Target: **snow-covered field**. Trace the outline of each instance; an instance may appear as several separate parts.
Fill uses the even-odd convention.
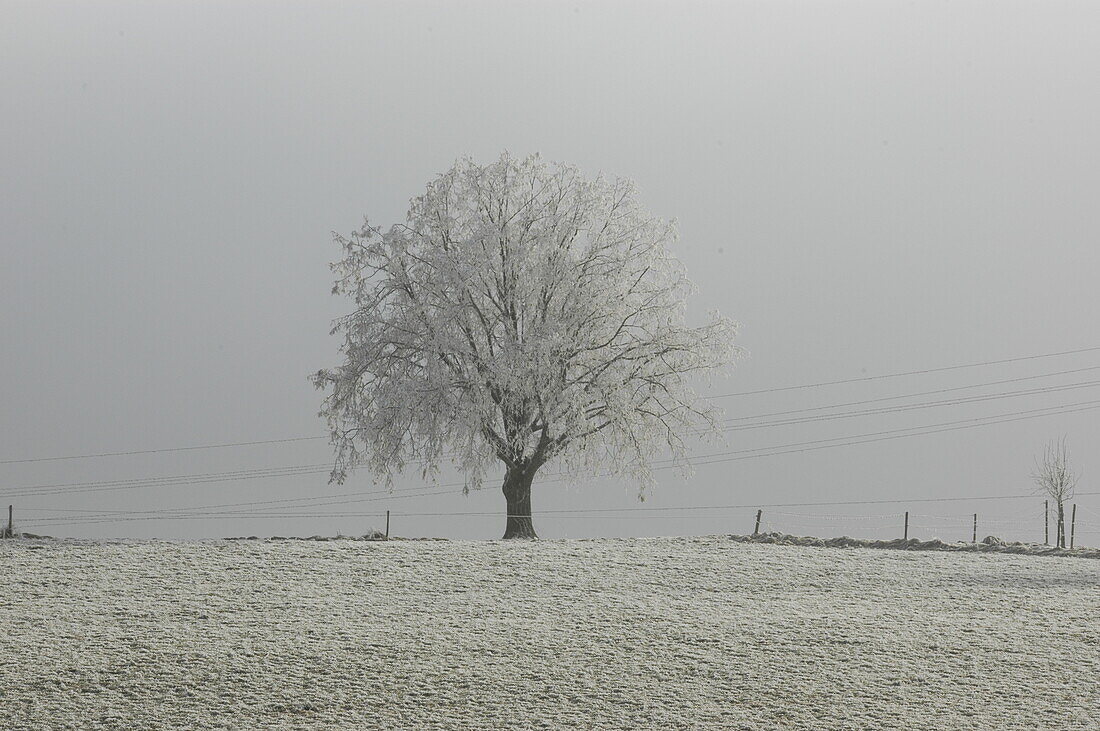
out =
[[[1100,729],[1100,561],[1061,557],[829,548],[739,543],[722,537],[522,542],[144,542],[0,541],[0,727],[27,729],[86,728],[755,728]]]

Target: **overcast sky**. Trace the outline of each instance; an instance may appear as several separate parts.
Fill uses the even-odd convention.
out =
[[[329,232],[403,220],[409,199],[463,154],[487,162],[506,149],[635,179],[651,212],[680,221],[679,255],[700,290],[688,309],[694,318],[715,307],[742,323],[739,343],[751,352],[729,379],[700,389],[721,394],[1100,347],[1100,84],[1100,5],[1081,2],[541,2],[61,3],[4,1],[0,7],[0,332],[0,461],[323,435],[309,373],[339,361],[329,322],[349,305],[331,296],[328,263],[340,255]],[[1065,435],[1086,491],[1100,491],[1099,411],[1092,410],[909,438],[700,466],[691,481],[664,470],[645,507],[660,507],[1027,494],[1033,457],[1049,439]],[[423,482],[409,475],[389,497],[364,473],[331,487],[322,473],[286,477],[11,497],[23,529],[60,536],[205,537],[236,535],[360,534],[385,522],[377,516],[60,523],[93,511],[140,511],[371,491],[372,502],[309,509],[318,512],[490,512],[484,516],[393,516],[395,534],[497,539],[503,530],[501,491],[408,498]],[[332,458],[324,439],[255,446],[59,461],[0,464],[0,499],[24,487],[319,464]],[[947,540],[969,537],[969,513],[982,514],[981,533],[1041,540],[1042,499],[765,509],[765,528],[829,536],[897,525],[901,510],[936,516],[912,521]],[[553,509],[639,507],[632,485],[593,479],[568,488],[547,478],[533,492],[536,526],[543,537],[747,532],[753,507],[647,517],[541,513]],[[720,399],[731,418],[1100,366],[1099,351],[922,375]],[[1099,400],[1100,387],[1086,387],[953,406],[733,432],[727,445],[700,446],[699,455],[799,443]],[[1094,370],[884,404],[908,403],[1099,380]],[[1081,496],[1084,512],[1081,539],[1100,543],[1100,496]],[[865,517],[846,520],[804,517],[816,513]]]

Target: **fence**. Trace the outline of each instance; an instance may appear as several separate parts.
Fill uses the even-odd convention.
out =
[[[794,529],[817,529],[817,533],[835,531],[821,531],[822,521],[849,524],[855,521],[881,520],[886,521],[857,532],[870,533],[893,532],[892,538],[900,537],[907,540],[919,536],[925,538],[947,538],[974,543],[979,542],[979,537],[992,535],[1003,540],[1026,539],[1021,541],[1039,543],[1035,534],[1042,530],[1044,545],[1050,545],[1050,531],[1051,521],[1049,511],[1044,510],[1043,519],[1026,519],[1025,515],[1010,519],[996,518],[981,518],[980,512],[966,515],[933,515],[906,511],[897,513],[868,516],[809,514],[774,511],[775,520],[763,520],[769,532],[795,533]],[[1076,548],[1078,535],[1100,535],[1100,531],[1093,528],[1078,528],[1077,504],[1072,504],[1067,522],[1068,538],[1062,547]],[[766,513],[761,509],[757,514],[753,535],[759,534],[761,521]]]
[[[1050,545],[1050,527],[1054,513],[1046,505],[1019,511],[1009,516],[983,517],[981,513],[934,514],[909,511],[869,514],[793,512],[783,509],[793,504],[755,508],[746,505],[537,510],[533,517],[538,524],[554,526],[553,532],[567,538],[572,529],[561,527],[563,522],[640,520],[662,521],[661,526],[679,528],[676,534],[749,533],[780,533],[820,537],[844,536],[881,539],[918,538],[977,543],[985,535],[994,535],[1003,540],[1040,544]],[[146,511],[74,511],[77,515],[25,519],[20,522],[35,533],[45,528],[143,521],[188,520],[208,521],[274,519],[289,521],[316,520],[352,522],[364,527],[365,519],[384,520],[384,536],[389,538],[392,528],[423,526],[425,518],[460,520],[483,519],[494,524],[507,517],[501,511],[357,511],[303,512],[303,506],[288,505],[274,508],[212,512],[177,509]],[[1075,503],[1067,507],[1066,547],[1080,547],[1100,533],[1100,514]],[[4,536],[13,535],[11,505]],[[1086,513],[1094,517],[1090,522],[1082,519]]]

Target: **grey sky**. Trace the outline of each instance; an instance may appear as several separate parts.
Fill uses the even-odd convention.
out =
[[[680,256],[700,288],[692,312],[716,307],[743,323],[740,343],[752,352],[729,380],[701,388],[706,393],[750,390],[1098,346],[1100,130],[1100,12],[1095,4],[1049,2],[407,3],[48,3],[7,1],[0,11],[0,327],[2,331],[0,460],[305,436],[323,433],[308,373],[338,361],[327,323],[348,306],[329,294],[330,231],[402,220],[408,199],[463,153],[485,161],[507,148],[635,179],[652,211],[680,222]],[[1027,493],[1032,458],[1048,439],[1067,434],[1072,458],[1086,471],[1080,490],[1098,490],[1097,410],[945,434],[705,466],[688,483],[665,471],[647,507]],[[323,442],[0,466],[0,494],[15,487],[319,463],[331,456]],[[23,519],[53,516],[63,509],[142,510],[370,490],[369,476],[357,475],[341,488],[312,476],[11,499]],[[544,537],[750,530],[748,509],[689,519],[551,518],[540,509],[637,506],[630,486],[595,481],[571,491],[552,483],[534,486],[536,525]],[[792,409],[1100,365],[1100,352],[925,376],[723,400],[729,416]],[[955,407],[734,433],[724,451],[850,435],[1100,399],[1097,388]],[[203,536],[363,532],[377,517],[137,522],[42,528],[53,535]],[[496,538],[504,520],[496,516],[395,518],[398,533]],[[465,498],[455,495],[364,503],[337,510],[503,511],[499,489]],[[1009,521],[1036,514],[1036,500],[925,506],[921,512],[950,517],[977,511]],[[886,505],[832,509],[835,514],[895,513],[906,507]],[[982,392],[1089,380],[1089,372]],[[802,527],[774,516],[776,529],[831,532],[833,527]],[[1100,496],[1084,496],[1079,502],[1100,513]]]

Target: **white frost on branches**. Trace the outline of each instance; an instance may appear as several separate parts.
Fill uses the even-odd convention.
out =
[[[1065,439],[1064,438],[1057,443],[1052,442],[1048,444],[1041,460],[1037,458],[1032,477],[1039,491],[1047,495],[1059,505],[1071,499],[1079,479],[1079,475],[1070,467]]]
[[[1044,493],[1054,501],[1056,509],[1056,535],[1055,546],[1065,547],[1065,503],[1073,498],[1074,492],[1081,475],[1074,471],[1069,464],[1065,438],[1063,437],[1057,444],[1053,442],[1049,443],[1041,460],[1037,458],[1032,478],[1040,492]]]
[[[335,322],[332,332],[344,334],[342,366],[315,374],[314,385],[329,392],[322,405],[338,455],[331,479],[342,482],[350,468],[362,464],[389,481],[410,463],[419,462],[427,475],[448,457],[467,474],[467,488],[479,485],[488,466],[499,458],[510,469],[535,469],[552,459],[568,473],[599,469],[651,481],[648,461],[667,447],[683,465],[685,432],[715,425],[715,409],[699,399],[688,383],[695,374],[731,364],[741,351],[732,343],[738,325],[716,314],[703,327],[686,327],[683,302],[693,287],[668,248],[677,238],[674,223],[651,216],[641,206],[630,180],[584,179],[573,166],[544,163],[537,155],[520,160],[507,155],[483,167],[465,158],[428,185],[426,192],[413,200],[405,222],[386,230],[366,224],[348,237],[333,234],[345,257],[331,267],[337,277],[333,292],[352,296],[356,310]]]

